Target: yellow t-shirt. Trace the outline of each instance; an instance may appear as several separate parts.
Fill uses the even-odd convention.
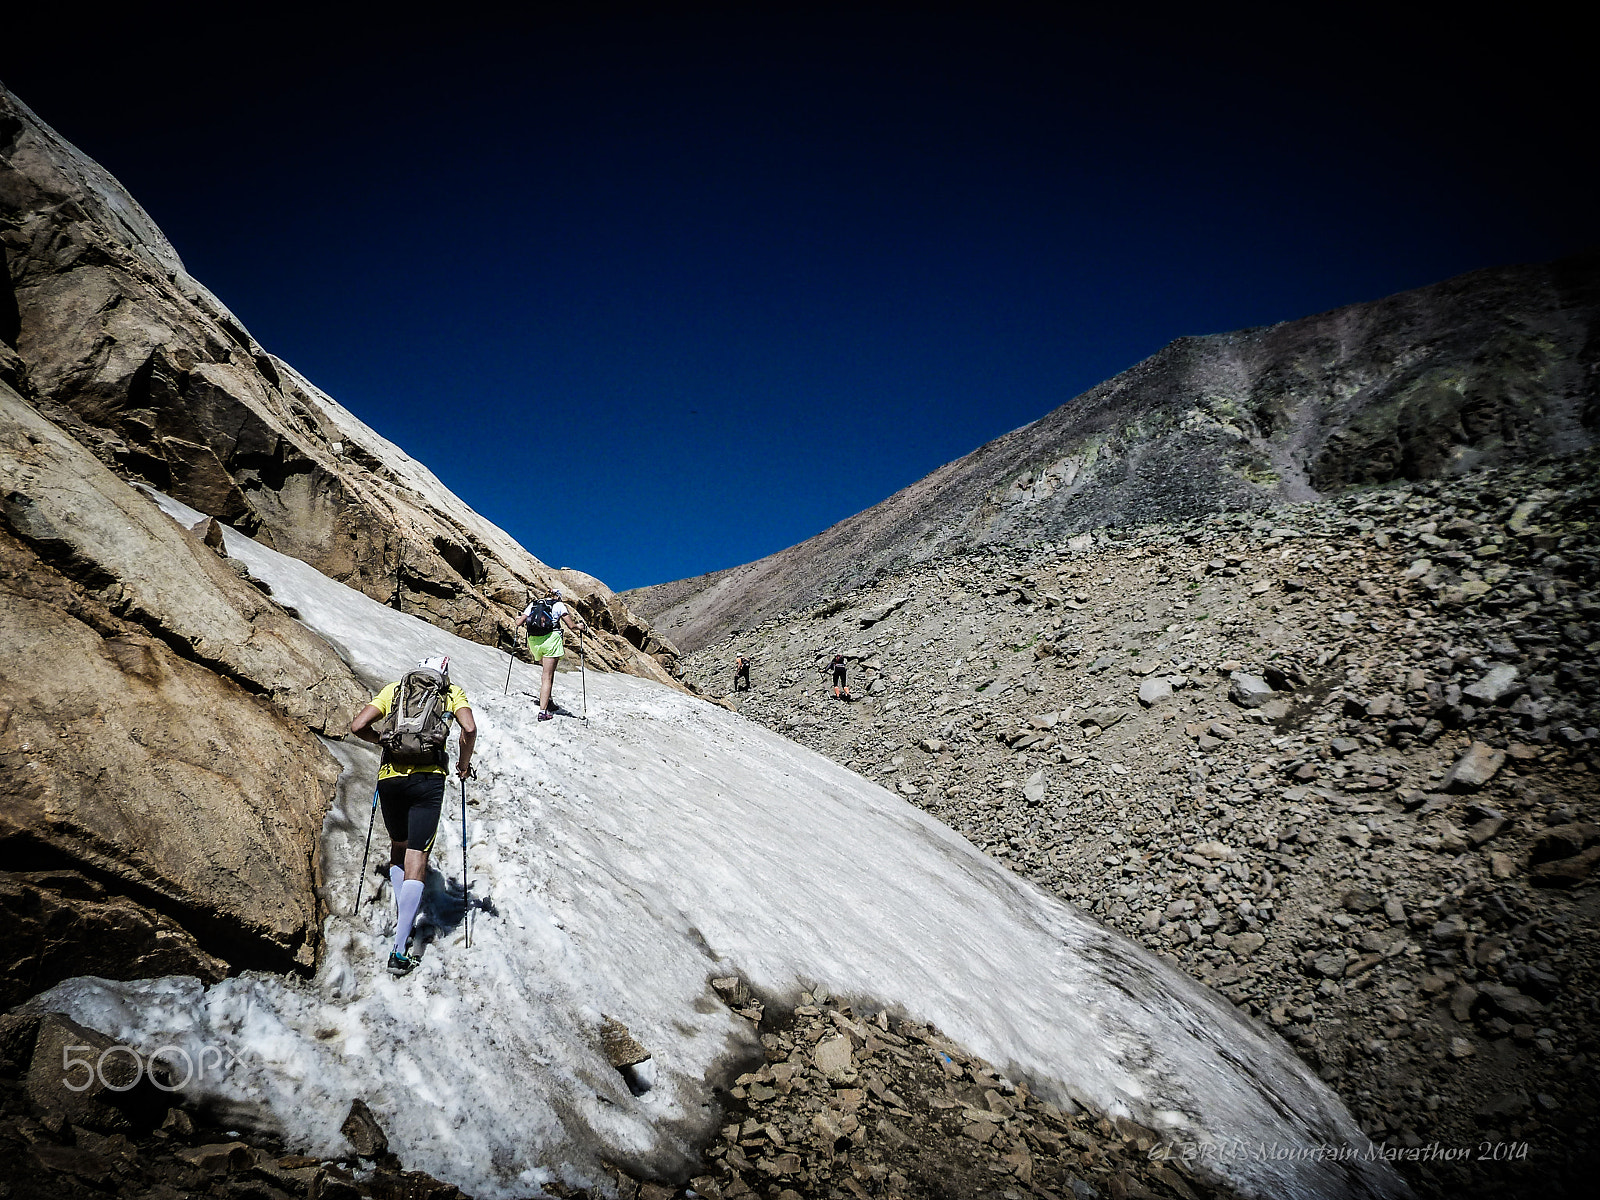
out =
[[[429,773],[446,774],[445,768],[436,765],[422,764],[398,764],[382,763],[378,775],[379,780],[419,773]],[[385,718],[390,713],[399,681],[388,685],[371,700],[371,704],[380,710]],[[470,708],[466,695],[459,686],[451,684],[445,697],[445,710],[452,715],[460,708]]]

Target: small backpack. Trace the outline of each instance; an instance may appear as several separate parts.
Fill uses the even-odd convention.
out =
[[[398,682],[390,712],[381,723],[377,732],[384,751],[384,762],[400,765],[430,765],[448,767],[448,753],[446,746],[449,730],[445,701],[450,685],[448,676],[432,668],[418,667],[408,673]]]
[[[558,621],[554,614],[552,601],[545,599],[534,601],[527,615],[526,628],[531,636],[546,636],[557,629]]]

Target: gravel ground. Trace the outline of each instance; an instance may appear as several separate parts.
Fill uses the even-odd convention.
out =
[[[902,794],[1029,878],[1170,959],[1282,1034],[1335,1088],[1421,1194],[1587,1195],[1581,1176],[1595,1164],[1596,891],[1600,612],[1595,456],[1450,481],[1353,492],[1315,503],[1081,535],[1070,542],[943,559],[735,635],[684,660],[694,685]],[[836,652],[849,659],[852,702],[834,702],[826,666]],[[729,694],[737,654],[753,659],[753,690]]]

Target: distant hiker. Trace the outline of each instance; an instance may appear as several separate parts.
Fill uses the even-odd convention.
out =
[[[587,624],[578,618],[574,624],[574,615],[563,602],[559,589],[552,589],[546,598],[533,600],[524,610],[517,623],[527,629],[529,653],[535,664],[542,664],[543,671],[541,683],[538,720],[547,720],[551,718],[553,682],[558,660],[564,655],[562,623],[576,632],[589,630]]]
[[[741,680],[745,691],[750,690],[750,661],[746,658],[741,656],[736,659],[735,669],[734,692],[740,691]]]
[[[427,861],[437,831],[447,782],[449,721],[453,717],[460,729],[456,774],[464,780],[469,777],[477,727],[465,693],[449,681],[447,656],[427,659],[399,680],[384,687],[350,724],[353,735],[384,748],[376,788],[391,843],[390,879],[395,894],[397,927],[387,969],[396,976],[407,974],[420,961],[410,955],[408,944],[423,892]]]
[[[833,690],[835,698],[848,702],[851,698],[847,682],[847,671],[845,657],[841,654],[836,654],[832,661]]]

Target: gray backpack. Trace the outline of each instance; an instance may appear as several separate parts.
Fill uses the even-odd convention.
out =
[[[448,676],[431,668],[419,667],[409,672],[398,682],[390,712],[379,724],[377,731],[385,762],[397,765],[428,765],[448,767],[448,753],[446,746],[449,730],[445,701],[450,685]]]

